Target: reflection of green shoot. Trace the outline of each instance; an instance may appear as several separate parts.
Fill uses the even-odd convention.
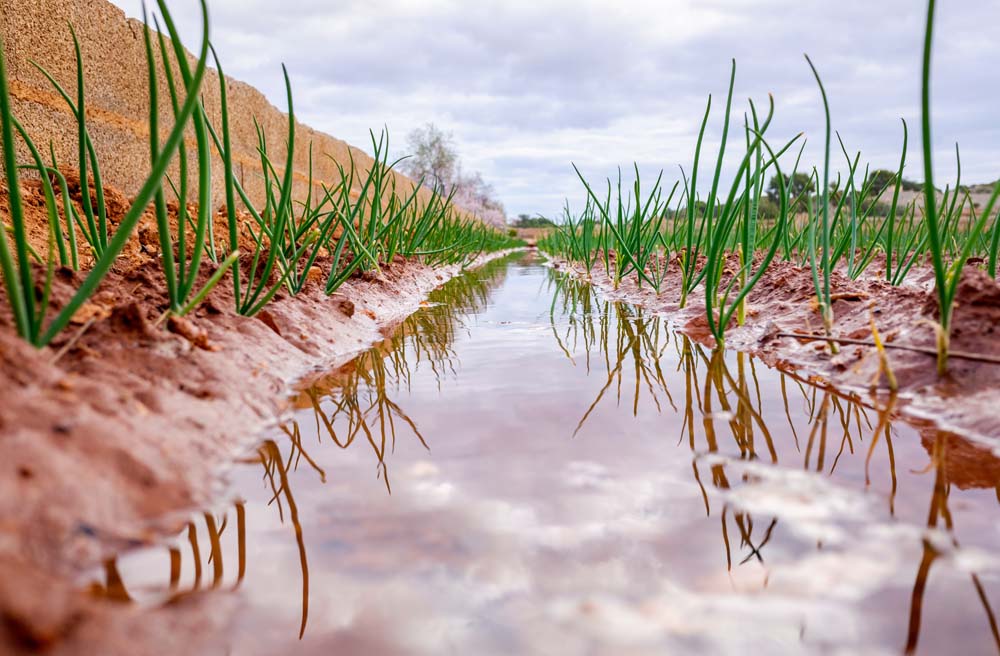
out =
[[[169,565],[168,579],[163,591],[166,595],[165,606],[176,603],[186,596],[200,592],[204,566],[202,550],[199,546],[197,520],[188,521],[182,533],[183,537],[177,536],[165,545],[168,553]],[[228,511],[221,515],[221,522],[213,512],[198,513],[204,522],[210,549],[206,562],[212,565],[212,589],[220,589],[224,578],[224,553],[222,539],[229,524]],[[91,594],[118,602],[131,603],[135,601],[118,567],[120,557],[116,556],[103,561],[104,582],[93,581],[87,589]],[[236,538],[237,572],[233,589],[241,586],[246,574],[246,514],[244,501],[236,501],[234,505],[236,516]],[[184,541],[190,551],[192,567],[192,580],[189,587],[181,589]]]
[[[463,314],[482,311],[488,303],[490,291],[502,281],[509,263],[500,259],[453,279],[430,295],[431,305],[409,317],[391,337],[303,392],[299,399],[312,410],[316,435],[326,435],[338,448],[347,449],[362,436],[376,457],[378,473],[391,494],[387,457],[395,448],[398,428],[405,425],[424,448],[429,450],[429,445],[415,422],[392,396],[393,392],[408,389],[413,371],[425,364],[431,368],[440,385],[445,372],[457,373],[457,359],[452,346],[457,337]],[[325,480],[325,473],[302,445],[302,427],[297,420],[281,428],[291,441],[296,459],[303,458]]]
[[[954,549],[959,549],[960,545],[955,533],[954,517],[948,506],[951,483],[948,479],[948,468],[949,462],[948,445],[950,438],[947,434],[939,432],[935,437],[931,454],[931,466],[934,470],[934,481],[927,521],[927,531],[932,532],[939,531],[945,533]],[[904,653],[909,654],[915,653],[918,647],[924,598],[932,565],[942,556],[942,549],[926,537],[922,541],[922,557],[917,569],[911,599],[907,638]],[[971,585],[986,614],[994,643],[1000,647],[1000,631],[985,588],[979,575],[970,571],[969,576]]]
[[[300,640],[304,635],[308,619],[309,607],[309,573],[305,542],[301,523],[299,519],[297,505],[291,491],[288,474],[291,462],[286,463],[277,444],[269,439],[259,449],[260,458],[265,470],[265,473],[271,484],[275,500],[283,493],[289,509],[289,515],[295,534],[298,549],[302,579],[301,623],[298,636]],[[274,473],[278,475],[278,485],[275,486]]]

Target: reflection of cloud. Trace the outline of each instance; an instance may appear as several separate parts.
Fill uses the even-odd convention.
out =
[[[628,476],[593,459],[572,460],[553,467],[541,497],[515,492],[444,460],[433,463],[422,459],[398,468],[393,495],[337,495],[336,505],[328,505],[330,487],[298,488],[297,492],[326,519],[310,527],[312,571],[322,573],[322,585],[315,585],[307,644],[328,649],[349,647],[371,653],[435,654],[451,648],[467,653],[661,653],[665,649],[726,653],[758,649],[772,653],[792,653],[801,649],[804,634],[811,645],[861,645],[869,629],[857,613],[856,604],[880,590],[905,587],[913,575],[908,566],[918,557],[920,531],[906,524],[885,524],[872,498],[810,474],[713,457],[710,464],[726,466],[732,480],[745,481],[731,491],[709,491],[713,504],[728,503],[729,513],[746,512],[761,522],[776,516],[782,530],[781,539],[768,545],[768,561],[737,568],[727,578],[720,562],[706,566],[704,544],[717,550],[719,537],[715,523],[689,523],[694,488],[673,480],[677,473],[645,470]],[[287,562],[267,572],[294,571],[295,556],[278,543],[267,545],[267,554]],[[254,574],[252,585],[272,592],[278,584]],[[282,613],[293,618],[297,609],[291,597]],[[681,534],[681,542],[665,542],[663,537]]]
[[[925,537],[939,553],[926,597],[924,646],[971,629],[983,634],[983,614],[969,610],[969,572],[978,573],[991,595],[997,584],[995,501],[992,490],[951,490],[951,514],[962,549],[952,546],[953,535],[924,531],[934,479],[916,432],[900,423],[892,428],[893,451],[884,437],[866,467],[873,418],[850,404],[824,414],[814,389],[789,385],[790,399],[781,397],[778,372],[762,367],[730,367],[729,375],[743,377],[770,433],[749,429],[730,392],[731,422],[716,418],[710,447],[703,415],[694,407],[693,437],[681,426],[685,408],[657,410],[648,393],[633,407],[632,365],[626,362],[621,403],[609,395],[574,438],[571,430],[605,381],[603,353],[595,346],[591,375],[583,368],[582,343],[571,347],[576,366],[552,346],[550,333],[525,328],[548,320],[548,300],[538,309],[539,272],[516,268],[480,315],[470,341],[461,330],[450,344],[462,366],[461,380],[443,385],[427,370],[392,392],[426,437],[430,452],[411,434],[387,438],[386,465],[394,479],[391,497],[373,470],[377,457],[364,439],[345,451],[305,433],[300,442],[327,473],[325,485],[304,460],[287,475],[301,517],[310,568],[310,615],[304,643],[295,642],[301,605],[300,563],[287,508],[283,524],[258,466],[235,471],[236,489],[247,502],[248,573],[239,600],[245,604],[232,653],[490,654],[835,653],[872,653],[882,644],[899,646]],[[130,587],[151,570],[163,585],[163,551],[119,568]],[[669,348],[660,362],[682,407],[683,374]],[[796,437],[787,427],[826,421],[848,432]],[[227,580],[234,580],[232,527],[223,538]],[[298,418],[304,431],[315,422],[308,407]],[[183,587],[190,583],[190,567],[185,559]]]
[[[821,478],[804,471],[792,471],[764,466],[741,464],[737,468],[754,477],[754,484],[740,487],[726,495],[727,500],[736,507],[755,514],[780,516],[802,539],[821,542],[831,547],[845,542],[849,536],[843,524],[847,520],[853,524],[873,520],[879,516],[872,500],[859,493],[842,491]],[[723,458],[705,458],[709,462],[728,462]]]
[[[731,56],[739,61],[734,119],[741,121],[745,97],[764,101],[770,91],[778,101],[774,132],[787,137],[803,129],[811,140],[805,161],[820,163],[822,122],[818,93],[801,53],[808,50],[821,69],[831,100],[834,119],[850,150],[859,148],[878,166],[896,169],[901,138],[900,115],[917,128],[919,61],[924,7],[909,0],[874,2],[846,0],[835,6],[791,0],[705,2],[689,0],[607,2],[558,0],[467,3],[459,0],[358,2],[212,0],[213,35],[228,72],[263,89],[281,107],[283,103],[279,62],[289,63],[302,120],[363,148],[368,141],[367,130],[387,123],[400,147],[406,132],[430,120],[454,132],[468,168],[483,171],[511,212],[558,212],[563,198],[579,199],[583,193],[568,163],[575,160],[589,176],[613,175],[615,167],[637,161],[648,176],[663,167],[674,177],[677,163],[689,164],[706,95],[713,92],[719,117]],[[942,169],[952,171],[951,142],[962,142],[966,179],[976,181],[996,178],[1000,133],[992,113],[996,85],[984,76],[1000,53],[1000,43],[982,30],[1000,19],[996,3],[966,3],[957,11],[939,11],[935,47],[935,111]],[[184,33],[194,34],[194,1],[173,1]],[[918,178],[919,140],[911,138],[910,174]],[[139,11],[138,0],[112,0],[134,15]],[[718,117],[705,145],[710,150],[717,147]]]

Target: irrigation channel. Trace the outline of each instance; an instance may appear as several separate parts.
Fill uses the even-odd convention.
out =
[[[601,299],[588,285],[564,277],[530,254],[517,254],[452,280],[384,342],[300,393],[292,419],[271,433],[232,475],[222,504],[193,516],[188,528],[162,545],[122,554],[84,582],[96,593],[151,608],[196,590],[239,596],[230,653],[598,654],[725,653],[993,653],[998,647],[996,611],[1000,608],[1000,462],[957,436],[890,420],[890,408],[816,387],[738,353],[714,352],[669,329],[668,319]]]

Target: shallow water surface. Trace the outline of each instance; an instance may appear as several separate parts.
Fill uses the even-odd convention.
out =
[[[237,595],[240,608],[230,640],[233,654],[579,654],[748,653],[991,653],[999,649],[994,605],[1000,597],[1000,464],[989,452],[950,435],[891,421],[892,401],[843,397],[772,369],[743,354],[713,352],[668,329],[667,319],[600,299],[588,286],[566,279],[529,256],[501,260],[448,283],[383,343],[301,393],[293,417],[234,472],[226,504],[193,518],[188,530],[162,546],[128,554],[110,562],[93,586],[116,598],[154,605],[196,588]]]

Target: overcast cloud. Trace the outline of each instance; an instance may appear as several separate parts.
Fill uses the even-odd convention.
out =
[[[820,162],[823,121],[819,93],[802,53],[808,52],[824,77],[834,122],[850,151],[860,150],[873,167],[897,168],[902,136],[900,117],[911,127],[907,177],[922,179],[919,149],[919,73],[925,6],[920,0],[661,0],[657,2],[573,0],[496,1],[428,0],[209,0],[213,39],[228,74],[253,84],[283,108],[280,63],[289,65],[299,117],[304,123],[365,148],[369,129],[387,125],[395,142],[394,154],[402,155],[408,131],[430,121],[453,134],[466,170],[479,170],[495,187],[510,216],[522,213],[556,215],[566,197],[577,205],[584,192],[570,165],[574,161],[589,178],[603,178],[636,161],[644,175],[653,177],[663,168],[667,180],[678,179],[678,164],[690,168],[697,132],[709,92],[715,100],[705,148],[717,149],[731,58],[738,60],[733,119],[741,121],[748,96],[765,109],[769,91],[777,103],[771,135],[777,140],[803,131],[809,140],[804,159],[810,166]],[[954,176],[954,142],[961,143],[964,181],[981,182],[1000,177],[1000,126],[997,122],[1000,1],[939,0],[936,27],[933,106],[937,175]],[[170,3],[192,50],[199,31],[195,0],[175,0]],[[140,14],[139,0],[112,0],[133,16]]]

